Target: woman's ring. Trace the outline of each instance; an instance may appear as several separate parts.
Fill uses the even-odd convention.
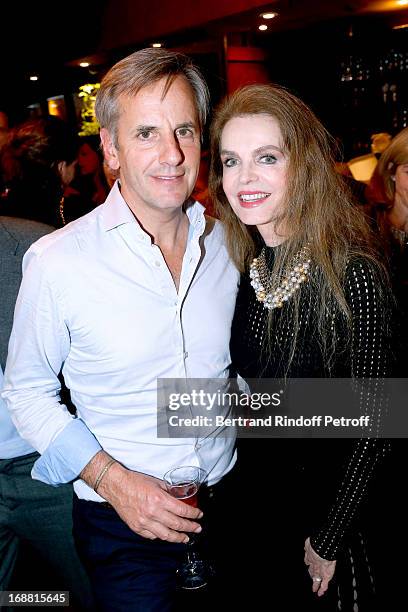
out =
[[[321,583],[319,582],[322,582],[322,578],[317,576],[315,577],[313,577],[313,581]]]

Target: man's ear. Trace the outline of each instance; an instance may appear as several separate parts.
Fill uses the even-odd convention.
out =
[[[120,166],[116,147],[114,143],[111,135],[107,128],[102,128],[100,131],[100,136],[102,144],[104,155],[105,160],[108,166],[113,170],[119,170]]]

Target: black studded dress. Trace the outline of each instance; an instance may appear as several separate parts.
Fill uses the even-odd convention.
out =
[[[247,559],[258,555],[260,550],[270,557],[269,567],[262,564],[254,571],[247,569],[245,575],[267,588],[269,600],[273,602],[275,580],[287,591],[288,601],[297,594],[294,603],[306,610],[361,610],[370,609],[370,596],[372,577],[358,518],[366,497],[368,486],[388,449],[388,441],[378,438],[349,440],[343,439],[296,439],[286,438],[238,440],[237,478],[240,483],[251,482],[251,490],[266,492],[260,496],[265,502],[259,521],[261,531],[256,539],[248,539],[242,549]],[[385,311],[371,263],[362,259],[349,263],[344,284],[345,294],[352,318],[351,336],[347,343],[347,323],[341,314],[327,316],[328,332],[335,335],[336,351],[329,365],[325,360],[319,339],[316,306],[319,297],[313,281],[313,268],[309,280],[300,287],[300,317],[295,349],[288,369],[290,342],[293,332],[294,303],[289,299],[282,308],[274,311],[271,340],[266,351],[264,342],[267,331],[268,312],[256,298],[248,275],[242,276],[232,328],[231,355],[234,369],[244,379],[264,378],[381,377],[391,376],[391,356],[389,334],[389,316]],[[310,593],[310,581],[303,563],[303,542],[310,535],[313,549],[324,559],[338,559],[336,574],[328,593],[317,601]],[[272,268],[275,248],[266,247],[267,267]],[[250,515],[254,508],[241,499],[242,511]],[[362,401],[369,403],[371,398],[365,397]]]

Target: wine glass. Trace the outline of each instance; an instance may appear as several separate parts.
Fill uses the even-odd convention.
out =
[[[198,492],[207,475],[206,471],[201,468],[194,466],[180,466],[170,470],[162,477],[166,485],[167,492],[176,498],[193,507],[197,507],[198,503]],[[202,560],[196,549],[196,540],[194,534],[190,533],[186,551],[186,556],[178,570],[177,574],[181,588],[190,590],[205,587],[212,574],[212,568],[206,561]]]

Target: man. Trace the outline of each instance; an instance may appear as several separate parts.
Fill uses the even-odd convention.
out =
[[[202,205],[189,201],[199,170],[201,133],[206,119],[208,92],[201,75],[186,57],[162,50],[144,49],[117,63],[103,79],[96,104],[105,158],[112,169],[119,171],[120,180],[113,188],[106,202],[88,215],[33,245],[24,261],[25,272],[17,306],[9,353],[4,396],[21,433],[43,454],[34,467],[33,477],[55,485],[81,477],[74,484],[78,499],[74,505],[74,531],[96,593],[100,609],[170,610],[177,561],[190,532],[200,532],[201,511],[169,496],[161,479],[167,470],[178,465],[200,465],[209,473],[208,484],[216,484],[232,467],[235,459],[232,438],[180,439],[158,439],[156,433],[156,378],[215,378],[228,376],[230,331],[239,275],[228,260],[219,223],[206,223]],[[80,418],[74,420],[58,400],[60,366]]]
[[[29,543],[35,552],[36,567],[31,569],[34,575],[41,575],[42,583],[39,587],[48,589],[63,588],[69,589],[72,598],[84,609],[92,606],[92,597],[89,584],[76,552],[72,536],[72,485],[66,484],[57,489],[31,479],[30,473],[34,462],[39,456],[32,447],[20,437],[12,422],[3,401],[0,399],[0,591],[8,590],[13,579],[15,589],[24,584],[21,577],[12,578],[22,543]],[[0,320],[0,390],[3,383],[3,370],[6,360],[8,339],[11,330],[14,308],[21,277],[21,263],[23,255],[32,242],[53,231],[53,227],[30,220],[0,216],[0,285],[2,289]],[[48,575],[50,566],[60,576],[58,584]]]

